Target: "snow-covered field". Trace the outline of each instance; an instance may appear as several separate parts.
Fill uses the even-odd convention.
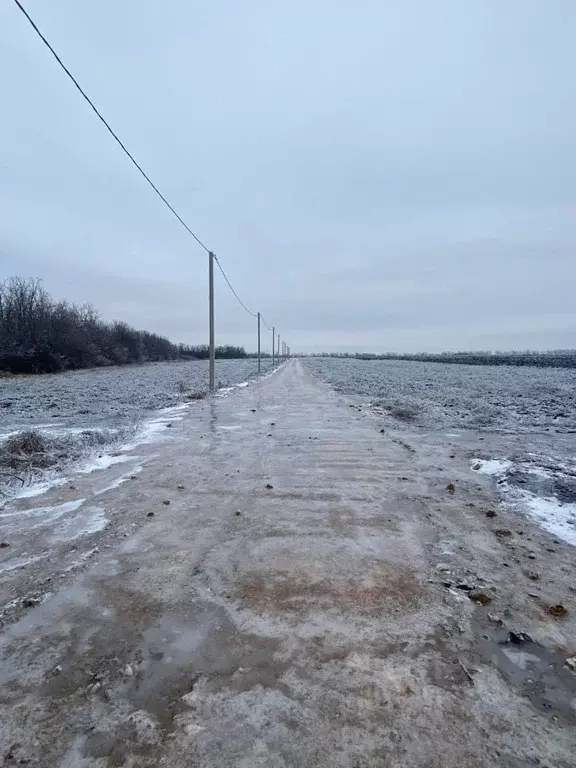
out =
[[[440,433],[447,439],[482,447],[480,452],[471,449],[471,470],[493,476],[502,503],[531,518],[555,536],[576,546],[576,374],[572,370],[477,366],[400,361],[362,361],[318,358],[307,360],[306,365],[316,374],[338,390],[371,403],[391,429]]]
[[[208,361],[184,362],[170,362],[66,372],[61,374],[0,379],[0,451],[8,438],[27,430],[39,431],[45,444],[45,455],[41,456],[43,466],[30,468],[23,460],[22,470],[0,466],[0,496],[33,496],[64,480],[66,473],[71,469],[87,472],[122,461],[121,450],[154,440],[158,432],[162,432],[167,422],[179,418],[180,411],[186,407],[186,393],[206,391],[208,384]],[[216,380],[223,393],[253,377],[257,372],[257,360],[218,360],[216,364]],[[271,363],[265,359],[261,370],[266,371]]]

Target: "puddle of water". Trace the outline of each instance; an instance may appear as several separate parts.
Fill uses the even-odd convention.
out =
[[[495,666],[503,677],[538,709],[552,714],[561,715],[572,722],[576,722],[576,676],[565,667],[566,654],[549,650],[526,637],[522,642],[514,643],[509,641],[509,632],[504,628],[487,631],[483,627],[478,633],[481,654]]]

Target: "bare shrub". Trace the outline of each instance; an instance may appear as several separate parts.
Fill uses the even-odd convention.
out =
[[[43,453],[46,449],[46,443],[42,434],[33,430],[26,430],[10,437],[5,441],[4,448],[11,453],[21,453],[25,455],[31,455],[37,453]]]
[[[418,414],[417,409],[408,407],[390,406],[386,406],[386,410],[388,410],[391,416],[399,421],[406,423],[410,423],[416,421]]]
[[[41,433],[33,430],[25,430],[9,437],[5,440],[0,449],[0,465],[13,469],[24,468],[33,466],[38,467],[46,467],[53,463],[54,459],[48,454],[46,441]]]
[[[191,391],[186,394],[186,399],[192,401],[205,399],[207,395],[208,394],[204,391]]]

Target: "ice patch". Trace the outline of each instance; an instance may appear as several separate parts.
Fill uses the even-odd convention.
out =
[[[217,429],[230,431],[242,429],[241,425],[219,425],[218,424]]]
[[[167,407],[159,411],[159,414],[163,414],[165,415],[182,413],[186,412],[189,408],[189,404],[185,403],[182,403],[177,405]]]
[[[124,445],[122,449],[124,452],[135,449],[139,445],[155,443],[165,439],[169,439],[169,435],[166,430],[168,424],[177,421],[182,420],[184,414],[189,408],[189,404],[182,404],[166,408],[158,412],[156,416],[145,423],[137,433],[134,440]]]
[[[138,456],[114,456],[107,454],[101,454],[95,457],[94,456],[82,462],[77,467],[72,467],[70,473],[66,476],[61,476],[45,477],[40,481],[34,482],[15,491],[12,498],[19,499],[34,498],[43,494],[53,488],[61,486],[69,482],[70,478],[74,471],[80,474],[89,474],[95,471],[108,468],[113,465],[138,460]]]
[[[0,519],[19,519],[21,525],[23,522],[22,518],[36,518],[41,517],[45,519],[41,524],[55,520],[70,512],[78,510],[87,499],[78,499],[80,500],[71,501],[58,505],[19,510],[12,512],[0,514]]]
[[[45,479],[40,482],[33,483],[18,490],[14,493],[13,498],[18,499],[33,498],[42,495],[52,488],[62,485],[66,482],[66,478],[55,478],[49,479]]]
[[[84,508],[80,514],[71,516],[55,527],[49,540],[54,543],[58,542],[69,541],[101,531],[107,526],[109,521],[105,514],[105,510],[96,506]]]
[[[142,466],[136,466],[128,473],[124,474],[117,478],[109,484],[102,488],[95,491],[93,495],[101,495],[118,487],[131,477],[132,475],[140,473],[142,470]],[[131,457],[135,459],[139,457]]]
[[[85,461],[77,471],[81,474],[88,474],[98,470],[105,469],[116,464],[125,463],[134,460],[139,457],[133,457],[121,455],[114,456],[107,454],[102,454]]]
[[[529,669],[531,665],[536,664],[540,661],[540,657],[521,650],[510,649],[508,648],[503,648],[502,653],[514,664],[519,668],[523,670]]]

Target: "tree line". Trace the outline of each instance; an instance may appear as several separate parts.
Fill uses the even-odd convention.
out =
[[[163,336],[134,328],[122,321],[105,322],[90,304],[77,305],[64,300],[54,300],[42,286],[40,279],[13,277],[0,283],[0,371],[15,373],[43,373],[92,367],[184,359],[203,359],[208,357],[208,345],[193,346],[173,343]],[[243,347],[224,346],[216,348],[216,356],[223,358],[247,357]]]
[[[390,353],[373,354],[369,353],[312,353],[310,357],[327,357],[362,360],[403,360],[452,364],[485,365],[504,365],[520,367],[524,366],[570,368],[576,368],[576,350],[528,351],[493,352],[489,351],[469,352],[417,353],[418,354]]]

